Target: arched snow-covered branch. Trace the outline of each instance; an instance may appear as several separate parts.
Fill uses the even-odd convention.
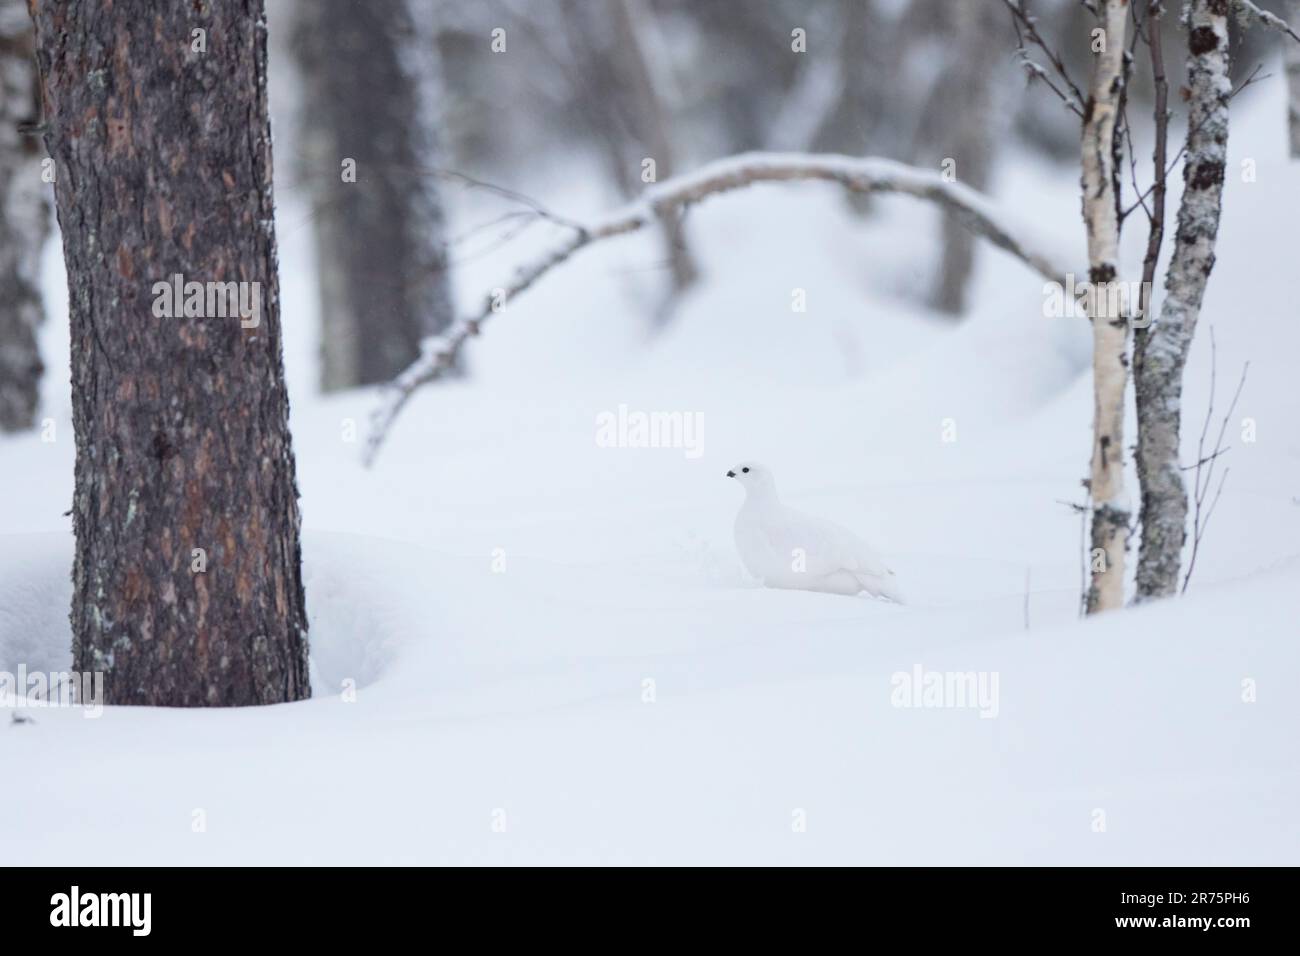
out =
[[[663,181],[649,189],[635,201],[590,226],[574,228],[573,234],[548,252],[518,268],[513,278],[488,295],[482,306],[470,316],[458,320],[446,333],[423,341],[420,357],[386,387],[380,404],[373,413],[364,455],[365,464],[372,464],[397,417],[416,390],[452,369],[469,339],[479,333],[482,325],[508,302],[579,251],[599,241],[638,231],[669,214],[678,213],[708,197],[762,182],[824,181],[837,183],[855,193],[897,193],[932,202],[955,214],[963,226],[1019,259],[1049,281],[1064,283],[1067,269],[1036,245],[1027,241],[987,197],[962,183],[949,181],[938,173],[883,159],[828,155],[766,153],[747,153],[712,162],[695,171]]]

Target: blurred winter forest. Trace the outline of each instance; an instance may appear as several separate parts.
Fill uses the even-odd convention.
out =
[[[277,192],[301,191],[310,203],[320,269],[323,350],[320,382],[327,390],[390,380],[418,355],[420,339],[451,324],[458,259],[511,255],[504,247],[537,220],[562,220],[563,210],[549,208],[543,184],[579,174],[611,210],[656,183],[717,158],[750,151],[810,152],[883,157],[938,171],[947,163],[961,183],[986,191],[1006,155],[1031,154],[1066,167],[1078,165],[1079,118],[1026,68],[1027,43],[1003,0],[499,0],[358,4],[343,0],[302,3],[271,0],[272,39],[297,66],[293,128],[278,130],[279,165],[295,175],[277,182]],[[958,319],[965,313],[976,241],[949,211],[924,268],[928,278],[907,290],[918,303]],[[690,226],[673,215],[662,224],[662,255],[643,266],[662,280],[643,306],[650,330],[672,320],[675,299],[699,277]],[[1040,35],[1081,82],[1092,68],[1086,37],[1096,18],[1089,6],[1073,0],[1041,0],[1030,5]],[[1280,42],[1274,32],[1234,27],[1232,73],[1235,89]],[[493,191],[505,199],[500,217],[447,226],[444,210],[462,191]],[[1149,70],[1137,69],[1127,82],[1131,138],[1149,137],[1154,89]],[[1158,21],[1172,51],[1183,43],[1176,14]],[[363,170],[354,181],[336,172],[339,155],[354,158]],[[871,200],[849,197],[855,213],[870,216]],[[1047,229],[1069,234],[1075,223],[1055,222]]]
[[[0,820],[0,841],[19,862],[854,862],[1295,863],[1299,700],[1276,681],[1300,668],[1300,499],[1294,271],[1300,144],[1300,42],[1298,2],[1120,0],[269,0],[150,1],[0,2],[0,672],[103,677],[102,722],[21,687],[3,740],[28,775]],[[896,574],[907,604],[769,585],[743,559],[733,467],[761,459],[789,505],[861,535]],[[894,691],[924,674],[977,677],[995,699],[920,701]],[[1113,308],[1079,288],[1139,285]],[[631,417],[668,423],[659,441],[621,426]],[[217,296],[256,289],[256,316]]]
[[[1079,118],[1062,101],[1004,0],[401,0],[269,0],[277,130],[277,192],[308,208],[318,268],[320,327],[319,385],[326,391],[389,381],[419,356],[421,339],[448,329],[454,319],[457,262],[493,256],[508,261],[510,241],[540,220],[563,223],[563,209],[550,210],[544,184],[576,176],[611,209],[656,183],[720,157],[757,150],[883,157],[939,171],[979,191],[987,190],[1005,156],[1030,154],[1067,167],[1078,163]],[[49,218],[48,201],[19,170],[40,161],[33,134],[18,131],[40,118],[31,66],[30,23],[19,0],[0,2],[6,89],[1,175],[11,185],[0,225],[13,239],[4,255],[0,336],[7,343],[0,367],[0,426],[17,431],[33,424],[42,361],[34,341],[41,310],[33,276]],[[925,267],[926,280],[908,285],[906,296],[957,320],[965,313],[976,240],[949,209]],[[650,330],[671,321],[678,296],[699,278],[691,227],[675,213],[663,217],[661,255],[643,267],[663,281],[642,304]],[[1092,63],[1084,38],[1097,19],[1092,5],[1074,0],[1039,0],[1026,7],[1063,70],[1086,79]],[[1257,71],[1280,37],[1272,31],[1239,29],[1233,21],[1233,89]],[[1144,138],[1151,126],[1153,88],[1150,70],[1135,69],[1126,84],[1130,139]],[[502,197],[499,217],[448,223],[447,207],[472,190]],[[1182,48],[1178,16],[1166,14],[1159,22],[1171,51]],[[855,213],[870,216],[870,199],[850,197]],[[1066,234],[1074,224],[1056,221],[1046,227]]]

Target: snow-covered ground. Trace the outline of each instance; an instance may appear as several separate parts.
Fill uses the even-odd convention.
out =
[[[323,399],[314,392],[315,324],[307,212],[292,188],[278,193],[286,352],[304,521],[315,696],[310,702],[259,709],[200,711],[108,707],[94,720],[76,710],[28,709],[29,723],[0,723],[0,760],[12,771],[0,802],[0,845],[9,864],[206,863],[1300,863],[1298,747],[1300,659],[1300,334],[1294,284],[1300,165],[1285,162],[1280,80],[1254,86],[1234,103],[1232,152],[1219,257],[1189,369],[1185,402],[1190,462],[1209,394],[1208,326],[1217,332],[1220,415],[1247,359],[1250,376],[1229,432],[1231,473],[1185,599],[1079,622],[1080,520],[1063,502],[1081,500],[1091,417],[1087,327],[1079,320],[1044,318],[1042,281],[1000,252],[981,250],[971,316],[955,326],[917,306],[936,259],[936,214],[904,199],[878,201],[872,219],[855,218],[833,186],[764,186],[722,197],[691,212],[688,228],[706,277],[658,341],[646,336],[661,252],[654,236],[636,236],[583,253],[495,317],[473,349],[469,379],[425,390],[410,405],[373,471],[358,464],[373,390]],[[55,314],[45,336],[54,442],[32,435],[0,443],[0,670],[68,669],[73,447],[67,391],[65,297],[57,248],[51,248],[47,287]],[[730,537],[742,490],[723,473],[746,457],[767,463],[789,503],[853,527],[890,559],[912,604],[763,589],[745,579]],[[1083,263],[1076,173],[1008,158],[996,198]],[[599,447],[596,417],[619,409],[699,415],[700,451]],[[899,676],[971,671],[989,694],[976,707],[906,707]],[[546,236],[543,227],[500,253],[467,256],[456,279],[464,302],[476,301]],[[521,187],[571,216],[595,215],[604,204],[553,172]],[[1136,276],[1144,240],[1139,216],[1130,221],[1126,267]],[[482,196],[455,200],[458,231],[487,210]],[[1241,419],[1252,419],[1258,440],[1243,443]],[[1233,173],[1253,159],[1255,182]]]

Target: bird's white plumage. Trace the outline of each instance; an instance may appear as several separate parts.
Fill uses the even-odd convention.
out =
[[[749,573],[769,587],[808,590],[852,595],[861,592],[903,603],[894,574],[863,540],[844,527],[785,506],[779,498],[769,469],[755,462],[742,462],[727,473],[743,484],[747,497],[735,521],[735,542],[742,561]]]

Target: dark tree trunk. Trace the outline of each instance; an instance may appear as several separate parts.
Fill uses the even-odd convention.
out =
[[[839,153],[856,156],[868,153],[868,139],[870,128],[880,119],[883,78],[875,72],[880,59],[878,48],[873,48],[873,40],[883,31],[873,0],[859,0],[843,6],[840,11],[839,26],[842,32],[839,39],[838,92],[833,105],[821,122],[813,137],[812,148],[815,152]]]
[[[639,0],[616,0],[609,9],[614,28],[617,61],[625,80],[630,125],[645,151],[645,157],[657,161],[656,178],[664,181],[675,174],[677,153],[671,132],[671,121],[658,84],[664,79],[656,75],[647,47],[648,39],[643,35],[651,12],[641,6]],[[686,241],[684,227],[679,215],[673,211],[662,216],[665,250],[671,272],[673,293],[678,294],[692,286],[698,277],[698,269]],[[661,309],[658,318],[661,323],[667,316],[667,309]]]
[[[998,101],[1003,74],[990,59],[989,51],[997,48],[1003,31],[1007,30],[1006,11],[999,2],[951,4],[948,62],[932,92],[923,114],[920,141],[934,144],[940,161],[953,160],[956,179],[982,192],[988,188],[996,147],[1009,123],[1006,104]],[[929,301],[936,310],[958,317],[967,309],[967,289],[973,273],[975,248],[973,236],[950,211],[943,220],[942,255]]]
[[[657,75],[645,34],[653,13],[637,0],[612,0],[607,17],[592,17],[589,5],[572,0],[561,5],[571,60],[562,63],[583,118],[600,144],[611,179],[624,198],[632,198],[647,187],[642,177],[642,162],[649,158],[655,162],[655,182],[666,180],[675,175],[677,154],[668,107],[658,86],[664,77]],[[688,244],[680,214],[671,211],[662,218],[662,235],[671,291],[655,310],[654,323],[660,327],[669,319],[674,299],[697,281],[698,269]]]
[[[47,147],[57,166],[56,201],[69,280],[73,405],[77,450],[73,520],[77,540],[71,620],[75,669],[104,672],[109,703],[187,706],[252,705],[308,697],[306,618],[300,568],[299,517],[282,361],[267,103],[266,30],[262,0],[208,0],[200,5],[134,0],[32,0],[48,124]],[[248,318],[216,316],[211,301],[194,317],[158,317],[164,296],[155,285],[179,274],[188,282],[259,285],[261,309]],[[203,31],[206,52],[195,51],[196,30]]]
[[[39,93],[30,22],[24,0],[0,0],[0,431],[20,431],[34,426],[43,366],[38,352],[37,329],[44,317],[38,283],[39,257],[51,226],[45,186],[41,178],[41,151],[38,138],[20,133],[19,125],[35,125],[40,118]]]
[[[303,78],[302,121],[304,172],[312,199],[320,285],[322,346],[321,385],[328,391],[391,380],[419,355],[421,338],[444,331],[454,319],[446,257],[444,216],[436,170],[438,165],[437,118],[438,80],[432,5],[422,0],[310,0],[297,6],[294,45]],[[344,161],[355,160],[355,182],[344,181]]]

